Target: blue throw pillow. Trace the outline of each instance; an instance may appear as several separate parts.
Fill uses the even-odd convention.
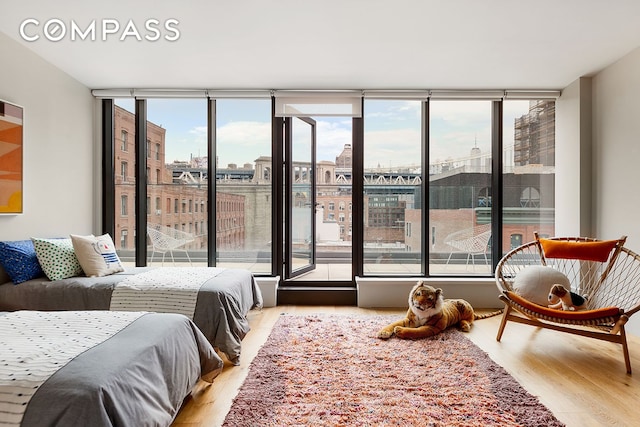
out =
[[[34,245],[31,240],[22,240],[20,241],[6,241],[0,242],[0,263],[13,283],[17,284],[45,275],[38,261],[36,254]]]

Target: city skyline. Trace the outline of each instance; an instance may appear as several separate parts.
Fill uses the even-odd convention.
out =
[[[416,150],[421,139],[421,101],[367,100],[365,104],[365,168],[419,167],[419,154]],[[491,137],[491,101],[431,101],[430,106],[430,165],[448,160],[468,157],[475,146],[485,155],[490,153]],[[222,99],[217,101],[216,116],[218,148],[216,155],[220,168],[230,164],[242,165],[254,162],[258,157],[271,154],[271,134],[270,100],[232,100]],[[188,161],[192,157],[207,157],[207,108],[205,99],[149,99],[147,107],[147,119],[166,129],[165,160],[167,164],[177,161]],[[351,119],[343,117],[321,117],[315,119],[317,123],[317,160],[334,161],[346,144],[351,144]],[[514,130],[514,119],[528,112],[529,101],[504,101],[504,125],[503,146],[513,146]],[[134,111],[134,99],[117,99],[116,104],[130,111]],[[393,149],[389,149],[391,140]]]

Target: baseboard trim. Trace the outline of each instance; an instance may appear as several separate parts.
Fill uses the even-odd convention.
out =
[[[277,299],[278,305],[326,305],[355,306],[357,302],[357,293],[355,287],[311,287],[307,286],[301,287],[296,287],[289,286],[285,287],[279,287],[277,291]]]
[[[493,279],[485,278],[418,278],[409,278],[405,277],[399,278],[378,278],[356,277],[357,291],[357,305],[364,308],[387,307],[407,307],[409,292],[419,279],[430,285],[442,289],[445,298],[459,298],[467,300],[476,308],[493,308],[502,307],[503,303],[498,298],[499,292]]]

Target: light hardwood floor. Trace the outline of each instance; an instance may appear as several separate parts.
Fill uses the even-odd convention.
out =
[[[640,426],[640,337],[629,336],[632,369],[635,373],[627,376],[620,345],[610,343],[509,322],[500,343],[495,340],[496,334],[501,316],[476,321],[468,337],[490,355],[492,359],[502,366],[554,413],[557,418],[569,427],[612,426]],[[251,312],[249,318],[252,329],[243,341],[241,363],[238,367],[225,364],[225,368],[211,386],[200,381],[171,426],[176,427],[209,427],[221,425],[236,393],[247,375],[250,363],[268,336],[280,313],[310,314],[319,313],[397,314],[403,317],[405,309],[362,309],[354,307],[296,306],[279,306]]]

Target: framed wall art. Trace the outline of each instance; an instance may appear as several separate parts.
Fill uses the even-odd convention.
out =
[[[14,104],[0,100],[0,214],[23,214],[23,108]]]

